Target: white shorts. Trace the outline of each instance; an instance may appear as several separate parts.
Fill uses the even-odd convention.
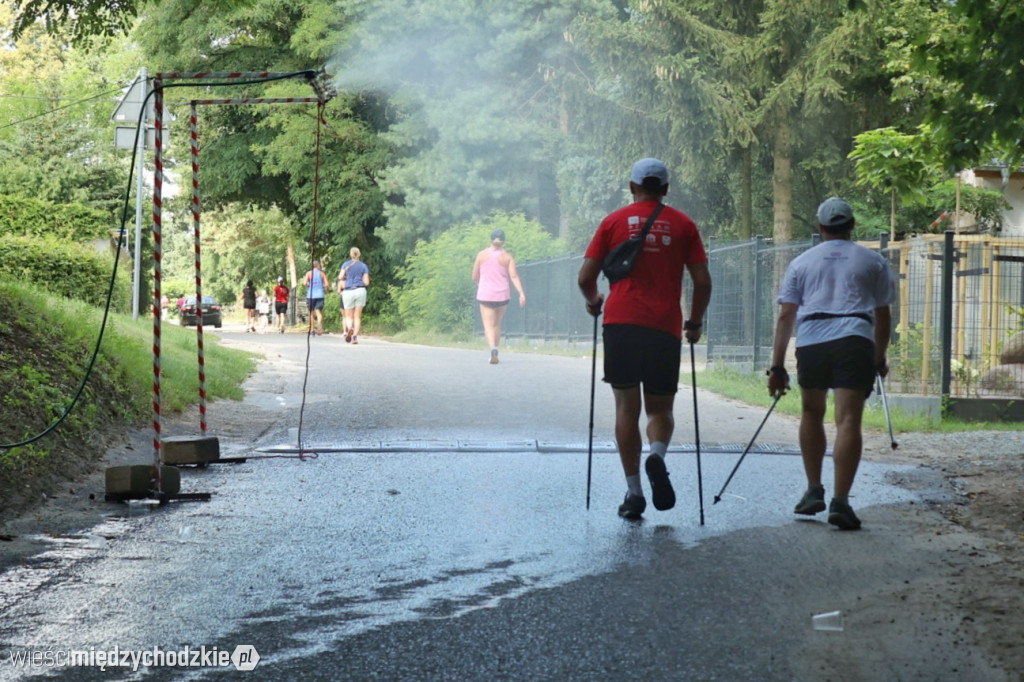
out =
[[[367,294],[365,286],[354,289],[346,289],[342,291],[342,308],[348,310],[356,308],[365,307],[367,300]]]

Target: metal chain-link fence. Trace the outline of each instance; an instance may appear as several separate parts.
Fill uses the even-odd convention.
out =
[[[927,396],[1024,396],[1024,282],[1024,239],[948,233],[890,243],[886,240],[860,243],[887,256],[897,281],[897,298],[893,306],[893,332],[889,354],[889,384],[894,391]],[[708,361],[754,371],[768,365],[773,341],[777,290],[790,260],[817,243],[818,239],[776,245],[769,239],[759,237],[741,242],[719,243],[709,238],[707,248],[714,292],[704,321],[703,343]],[[522,264],[518,268],[529,302],[523,309],[511,301],[503,323],[503,334],[509,342],[525,341],[534,345],[591,343],[594,321],[586,312],[576,283],[582,255]],[[691,296],[687,277],[683,297],[684,309]],[[608,285],[602,277],[598,284],[605,293]]]

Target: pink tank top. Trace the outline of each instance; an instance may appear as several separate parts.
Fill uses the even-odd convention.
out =
[[[510,297],[510,287],[507,268],[501,265],[499,259],[505,250],[491,248],[491,252],[488,257],[480,266],[480,276],[477,293],[477,300],[495,302],[509,301]]]

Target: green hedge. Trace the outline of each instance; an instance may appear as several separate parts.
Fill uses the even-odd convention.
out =
[[[60,296],[78,300],[99,307],[105,306],[113,262],[113,257],[98,252],[90,246],[49,237],[40,238],[0,234],[0,279],[31,285]],[[117,312],[131,312],[131,261],[122,256],[112,298],[112,309]]]
[[[109,217],[102,211],[80,204],[57,204],[33,198],[0,194],[0,233],[6,234],[41,237],[46,236],[77,241],[88,240],[107,236],[116,226],[111,224]]]

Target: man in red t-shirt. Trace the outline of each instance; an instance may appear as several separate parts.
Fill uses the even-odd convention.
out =
[[[290,292],[289,288],[285,286],[283,277],[279,276],[274,291],[276,322],[279,332],[283,334],[285,329],[285,320]]]
[[[577,279],[589,313],[597,317],[603,310],[604,380],[612,386],[616,409],[616,439],[627,483],[627,494],[618,514],[626,519],[640,519],[646,507],[639,471],[643,441],[639,423],[642,405],[648,416],[646,431],[651,450],[644,466],[651,484],[654,506],[661,511],[674,507],[675,497],[664,461],[674,427],[673,404],[678,385],[682,337],[692,344],[699,340],[712,285],[705,251],[695,223],[685,213],[664,205],[650,227],[643,249],[629,275],[611,285],[606,303],[596,284],[607,253],[634,234],[639,234],[654,209],[661,203],[668,190],[668,170],[660,160],[645,157],[633,165],[629,186],[635,202],[608,215],[601,223],[588,248]],[[694,287],[687,320],[684,325],[681,304],[684,271],[689,272]]]

